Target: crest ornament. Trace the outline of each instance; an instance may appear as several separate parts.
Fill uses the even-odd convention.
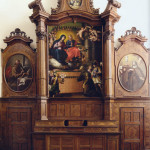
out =
[[[82,2],[82,0],[68,0],[69,6],[73,9],[77,9],[81,6]]]

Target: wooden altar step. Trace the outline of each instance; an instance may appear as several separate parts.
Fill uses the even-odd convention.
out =
[[[34,132],[38,132],[57,133],[91,133],[119,133],[119,122],[117,121],[112,121],[102,120],[96,121],[78,120],[60,120],[53,120],[51,121],[36,121],[34,129]]]
[[[50,121],[36,121],[34,129],[34,132],[32,133],[33,143],[33,150],[119,150],[119,140],[120,136],[119,129],[119,122],[115,121],[110,121],[102,120],[96,121],[76,120],[68,120],[67,123],[68,123],[66,127],[66,120],[58,121],[52,120]],[[86,122],[87,124],[84,123]]]

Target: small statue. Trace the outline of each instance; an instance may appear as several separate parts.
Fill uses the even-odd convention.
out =
[[[59,87],[59,83],[63,84],[64,82],[64,80],[66,76],[67,75],[63,74],[59,75],[58,73],[51,71],[49,77],[49,93],[50,97],[54,97],[60,93]],[[60,76],[60,80],[59,78]]]
[[[99,66],[97,61],[95,61],[92,65],[92,69],[91,73],[92,79],[94,83],[96,90],[99,95],[102,95],[101,90],[102,78],[101,80],[102,75],[102,71],[101,66],[102,68],[102,64],[101,62]]]
[[[83,81],[83,92],[84,96],[92,97],[97,96],[97,93],[95,88],[94,83],[91,77],[91,73],[87,71],[89,69],[86,67],[89,67],[85,65],[80,67],[81,73],[77,80],[79,81]]]
[[[54,97],[57,93],[58,95],[60,91],[59,88],[59,84],[58,80],[59,74],[55,73],[56,72],[51,71],[49,77],[49,93],[50,97]]]

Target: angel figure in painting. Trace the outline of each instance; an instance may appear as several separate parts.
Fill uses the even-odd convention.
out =
[[[83,32],[87,29],[83,27],[77,32],[77,36],[79,36],[79,38],[83,40],[84,39],[83,36]]]
[[[90,28],[89,33],[90,31],[89,36],[90,34],[89,39],[92,41],[97,41],[98,39],[98,35],[96,30],[92,29],[91,30]]]

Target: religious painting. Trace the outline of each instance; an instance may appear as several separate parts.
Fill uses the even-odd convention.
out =
[[[118,70],[118,74],[120,83],[125,90],[132,92],[139,90],[143,85],[146,79],[146,66],[143,59],[139,55],[135,54],[131,54],[124,56],[121,60],[119,64]]]
[[[6,65],[5,72],[5,78],[8,85],[10,89],[14,91],[19,92],[26,90],[30,85],[32,81],[32,69],[31,64],[28,58],[24,55],[20,54],[16,54],[16,55],[11,56],[8,61]]]
[[[74,9],[78,9],[81,5],[82,4],[82,0],[68,0],[69,4],[70,7]]]
[[[92,96],[96,95],[100,95],[101,74],[102,74],[101,68],[102,66],[101,62],[102,58],[101,29],[100,27],[93,27],[89,25],[82,23],[68,23],[58,26],[48,26],[49,44],[49,78],[49,87],[50,95],[54,95],[57,93],[71,93],[84,93],[84,95]],[[69,90],[72,89],[72,91]]]

